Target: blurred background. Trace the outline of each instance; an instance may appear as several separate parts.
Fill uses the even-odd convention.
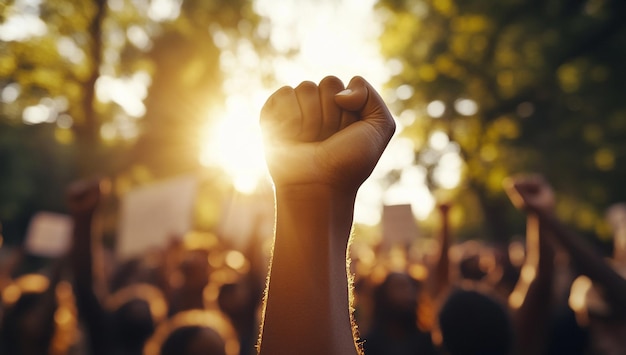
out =
[[[258,332],[258,317],[273,234],[273,190],[264,163],[258,119],[263,102],[279,87],[335,75],[347,84],[354,75],[364,76],[381,93],[395,117],[399,129],[374,172],[358,193],[351,253],[357,299],[355,317],[375,345],[379,324],[412,322],[408,332],[425,331],[423,350],[442,344],[435,319],[451,279],[489,284],[513,308],[520,309],[512,286],[523,284],[522,264],[542,259],[536,275],[552,275],[545,265],[558,269],[550,281],[558,306],[571,311],[606,309],[589,294],[593,280],[586,279],[578,292],[572,282],[582,271],[569,267],[568,256],[580,257],[568,246],[535,258],[535,242],[526,240],[525,215],[514,208],[501,187],[506,176],[538,171],[555,187],[557,216],[597,250],[597,257],[626,261],[626,184],[626,21],[626,1],[616,0],[7,0],[0,2],[0,235],[1,345],[11,343],[14,319],[30,319],[21,312],[37,305],[21,295],[34,294],[58,300],[40,313],[53,316],[57,334],[53,354],[86,353],[76,332],[93,335],[92,349],[99,349],[96,334],[109,334],[138,314],[124,307],[135,297],[157,299],[148,331],[137,336],[140,345],[155,332],[146,349],[158,349],[167,333],[153,328],[169,315],[171,324],[194,324],[199,317],[176,318],[180,311],[221,309],[235,326],[242,354],[252,353]],[[101,177],[103,184],[77,190],[98,195],[90,204],[76,208],[77,192],[69,197],[75,203],[71,218],[65,190],[72,182]],[[102,291],[92,281],[102,272],[112,295],[100,297],[108,312],[84,302]],[[90,329],[107,312],[120,317],[108,331]],[[16,331],[28,344],[41,316]],[[420,298],[422,283],[442,281],[429,300]],[[583,349],[576,341],[584,337],[568,334],[563,343]],[[93,225],[83,212],[99,204]],[[209,327],[228,329],[218,317]],[[84,226],[71,240],[73,222]],[[78,317],[89,324],[85,330],[76,325]],[[572,322],[584,328],[591,323],[578,319]]]
[[[383,204],[410,204],[422,231],[429,231],[436,202],[455,200],[451,218],[459,238],[507,241],[519,231],[520,221],[501,191],[501,180],[517,172],[540,171],[558,186],[558,214],[580,231],[594,233],[607,240],[612,235],[603,217],[606,206],[625,200],[626,112],[622,98],[625,88],[626,29],[619,17],[626,5],[621,1],[597,0],[573,1],[416,1],[268,1],[131,0],[71,1],[18,0],[3,2],[0,9],[0,216],[4,243],[14,244],[22,241],[32,215],[41,210],[64,212],[63,187],[77,178],[99,175],[111,178],[113,198],[108,209],[107,234],[115,235],[117,201],[134,187],[182,174],[201,176],[193,227],[204,231],[215,228],[223,213],[222,203],[236,194],[268,195],[268,180],[260,147],[258,113],[267,95],[282,85],[296,85],[303,80],[318,81],[330,73],[347,82],[354,75],[362,75],[379,87],[397,119],[400,131],[370,181],[361,189],[356,219],[363,236],[376,242]]]

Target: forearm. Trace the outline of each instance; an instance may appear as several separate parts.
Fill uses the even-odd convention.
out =
[[[73,238],[73,244],[71,252],[71,262],[74,273],[74,278],[77,286],[92,288],[93,278],[93,261],[92,240],[91,229],[93,217],[93,214],[89,213],[77,215],[73,216],[74,223]]]
[[[521,305],[515,312],[515,320],[519,341],[518,345],[520,354],[537,354],[543,351],[552,306],[551,300],[554,265],[554,250],[548,242],[546,233],[550,232],[535,214],[529,214],[527,222],[527,261],[525,267],[530,267],[534,275],[522,275],[520,282],[527,283],[526,288],[527,292]]]
[[[441,296],[450,283],[449,263],[449,251],[451,242],[450,239],[449,222],[447,206],[440,206],[441,224],[440,237],[439,235],[440,243],[440,248],[439,257],[435,266],[435,271],[434,276],[432,279],[432,296],[436,298]]]
[[[562,224],[555,215],[547,213],[540,213],[540,218],[553,232],[554,236],[560,243],[567,250],[580,272],[587,276],[603,287],[608,300],[614,308],[614,311],[618,313],[622,316],[626,316],[626,307],[623,301],[626,297],[626,281],[612,268],[586,243],[577,235]]]
[[[70,259],[74,276],[74,285],[75,289],[76,303],[80,317],[84,321],[88,331],[92,349],[95,354],[106,354],[109,349],[109,344],[110,338],[107,333],[105,314],[101,304],[94,290],[92,238],[91,228],[93,217],[93,213],[85,213],[72,216],[74,220],[73,243]]]
[[[348,293],[348,279],[346,267],[346,250],[352,223],[355,193],[335,192],[323,185],[303,187],[276,188],[276,232],[260,350],[261,354],[357,354],[351,326]]]

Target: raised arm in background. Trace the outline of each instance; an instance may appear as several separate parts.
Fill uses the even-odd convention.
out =
[[[434,271],[433,276],[429,278],[431,296],[434,299],[443,299],[450,285],[450,265],[449,252],[451,244],[450,226],[449,219],[449,213],[451,206],[448,204],[440,204],[438,207],[441,224],[438,238],[440,244],[439,255],[434,266]]]
[[[517,284],[509,299],[509,304],[513,310],[514,325],[517,336],[517,345],[518,353],[522,355],[540,354],[545,350],[546,342],[546,336],[549,332],[549,326],[552,313],[552,285],[554,278],[554,250],[550,237],[551,230],[546,227],[546,223],[539,218],[537,213],[527,209],[523,201],[519,199],[516,186],[533,181],[540,182],[542,178],[535,176],[523,178],[510,178],[505,180],[504,188],[513,203],[518,209],[527,210],[526,237],[526,258]],[[534,199],[547,213],[554,214],[555,202],[554,195],[550,189],[537,190]]]
[[[276,91],[265,104],[261,113],[261,126],[264,136],[266,159],[275,187],[276,211],[275,239],[269,278],[259,350],[264,355],[297,354],[355,354],[359,352],[353,332],[349,303],[349,281],[346,265],[346,253],[352,225],[355,200],[358,188],[370,175],[395,130],[395,122],[381,98],[368,82],[360,77],[353,77],[345,91],[342,81],[334,77],[326,77],[317,85],[307,81],[294,88],[284,87]]]
[[[94,355],[105,355],[110,353],[112,348],[111,336],[108,332],[106,314],[94,289],[94,282],[93,265],[94,261],[93,252],[94,245],[92,231],[92,226],[95,213],[101,198],[101,183],[99,179],[89,181],[80,181],[73,184],[67,189],[66,197],[69,210],[74,222],[73,243],[70,253],[70,264],[73,272],[74,288],[79,315],[84,322],[89,333],[90,345]]]
[[[541,177],[535,176],[527,178],[520,178],[514,181],[513,186],[515,193],[512,197],[516,204],[537,215],[541,225],[545,225],[552,233],[550,233],[566,250],[572,259],[575,267],[582,273],[604,288],[604,294],[616,316],[626,317],[626,281],[587,243],[578,235],[563,225],[547,202],[546,196],[553,194],[551,186]]]

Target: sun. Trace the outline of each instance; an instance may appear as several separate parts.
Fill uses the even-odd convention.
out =
[[[325,75],[335,75],[346,83],[355,75],[364,76],[391,103],[400,97],[397,90],[384,89],[384,84],[398,68],[381,56],[378,40],[382,25],[374,9],[375,0],[344,0],[333,2],[282,0],[255,0],[255,10],[268,19],[271,28],[270,43],[278,53],[289,52],[294,48],[300,49],[297,54],[272,58],[270,63],[266,63],[246,45],[221,48],[225,53],[220,64],[225,74],[224,92],[227,96],[223,112],[207,124],[203,137],[203,144],[199,159],[202,165],[221,168],[231,178],[234,188],[240,193],[251,194],[257,191],[260,183],[270,181],[263,153],[262,139],[258,119],[263,104],[273,91],[283,85],[294,86],[305,80],[319,82]],[[372,175],[360,190],[355,211],[355,222],[370,225],[379,223],[383,204],[411,204],[417,219],[426,219],[437,203],[425,183],[425,173],[412,163],[415,147],[406,140],[394,139],[391,143]],[[401,182],[392,189],[382,189],[389,170],[403,171]],[[270,65],[275,84],[270,89],[261,78],[259,69],[264,67],[264,63]],[[458,165],[454,159],[450,159],[450,169],[438,171],[438,177],[452,185],[450,170]]]
[[[218,120],[207,124],[202,135],[203,143],[199,158],[201,164],[208,167],[219,167],[231,178],[233,186],[239,193],[250,194],[255,192],[259,183],[267,179],[269,175],[267,171],[263,150],[260,128],[258,124],[258,113],[260,109],[258,104],[255,105],[252,98],[245,95],[232,95],[227,99],[225,112],[219,116]]]

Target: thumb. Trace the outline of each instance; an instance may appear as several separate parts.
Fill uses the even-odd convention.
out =
[[[385,103],[373,87],[366,80],[359,76],[354,76],[345,90],[335,95],[335,101],[338,106],[345,110],[357,113],[361,121],[367,121],[375,126],[375,128],[390,139],[395,131],[395,122]]]

